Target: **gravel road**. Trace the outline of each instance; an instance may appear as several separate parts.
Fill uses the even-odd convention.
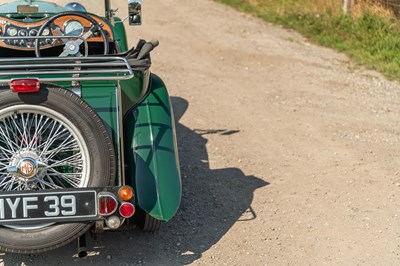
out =
[[[90,243],[89,256],[83,259],[76,258],[76,242],[49,253],[29,256],[2,254],[3,265],[186,265],[399,265],[400,177],[397,159],[400,146],[400,104],[400,85],[383,78],[380,74],[357,67],[346,56],[312,44],[297,33],[267,24],[214,2],[205,0],[153,0],[143,2],[144,26],[129,29],[132,45],[140,38],[158,38],[161,44],[153,54],[153,71],[163,77],[171,93],[177,118],[177,127],[183,183],[183,200],[178,214],[155,235],[147,235],[136,230],[104,234],[100,241]],[[125,1],[113,1],[120,6],[120,17],[125,17]]]

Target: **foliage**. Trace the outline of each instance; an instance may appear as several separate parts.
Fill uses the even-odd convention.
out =
[[[298,31],[310,39],[319,44],[333,48],[339,51],[347,53],[356,63],[364,65],[371,69],[377,70],[385,74],[388,78],[400,79],[400,23],[394,16],[391,11],[386,9],[380,5],[369,1],[358,1],[352,10],[352,15],[346,15],[342,13],[341,8],[340,1],[326,0],[217,0],[230,5],[238,9],[255,15],[267,21],[282,25],[288,28],[292,28]]]

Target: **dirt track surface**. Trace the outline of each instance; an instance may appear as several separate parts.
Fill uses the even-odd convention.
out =
[[[131,45],[139,38],[158,38],[161,44],[153,54],[153,70],[165,80],[170,91],[175,109],[183,181],[183,200],[178,214],[155,235],[147,235],[135,230],[128,232],[106,233],[100,241],[89,246],[89,256],[84,259],[74,258],[76,242],[49,253],[27,256],[6,254],[1,257],[6,265],[87,265],[179,265],[183,264],[204,265],[398,265],[400,261],[399,236],[400,173],[398,161],[400,142],[400,85],[383,79],[379,74],[354,67],[345,56],[309,43],[296,33],[272,26],[211,1],[155,0],[144,2],[144,25],[140,28],[130,28]],[[126,10],[125,1],[121,1],[120,10]]]

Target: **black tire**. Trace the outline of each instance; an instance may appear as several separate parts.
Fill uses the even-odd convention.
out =
[[[138,228],[139,228],[144,232],[148,232],[152,233],[158,231],[162,223],[163,222],[151,216],[141,208],[137,207],[136,211],[133,217],[133,219]]]
[[[114,185],[115,177],[115,155],[112,143],[106,128],[99,117],[84,100],[69,91],[59,87],[51,85],[42,85],[40,92],[22,94],[14,93],[9,90],[4,90],[0,92],[0,113],[5,110],[13,110],[13,107],[19,106],[28,108],[39,108],[34,110],[48,110],[58,114],[62,117],[67,119],[67,124],[73,125],[73,129],[78,131],[81,135],[78,134],[80,143],[86,144],[85,149],[89,163],[85,174],[82,173],[82,179],[85,178],[85,187],[98,187]],[[63,224],[53,224],[37,228],[29,227],[0,226],[0,250],[7,252],[20,253],[36,253],[48,251],[65,245],[86,232],[92,225],[92,223],[67,223]],[[0,117],[0,123],[6,118]]]

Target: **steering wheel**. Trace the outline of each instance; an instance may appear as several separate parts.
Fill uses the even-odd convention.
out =
[[[80,12],[66,12],[60,13],[52,17],[39,28],[37,35],[38,37],[42,36],[43,30],[51,24],[53,24],[51,28],[56,32],[58,36],[66,36],[66,38],[61,38],[65,45],[64,50],[58,57],[73,56],[83,56],[79,51],[79,47],[82,43],[86,43],[86,39],[93,35],[96,30],[99,30],[101,35],[103,39],[104,49],[104,56],[108,53],[109,48],[109,44],[107,36],[105,31],[99,23],[90,16]],[[70,37],[65,35],[61,29],[53,23],[56,19],[66,16],[77,16],[82,18],[92,23],[92,27],[81,36],[72,36]],[[36,39],[35,44],[35,51],[36,57],[41,57],[40,50],[40,39]],[[85,57],[88,53],[88,49],[86,44],[85,49]],[[69,38],[72,38],[75,37],[75,40],[69,40]],[[51,38],[51,36],[48,37]]]

